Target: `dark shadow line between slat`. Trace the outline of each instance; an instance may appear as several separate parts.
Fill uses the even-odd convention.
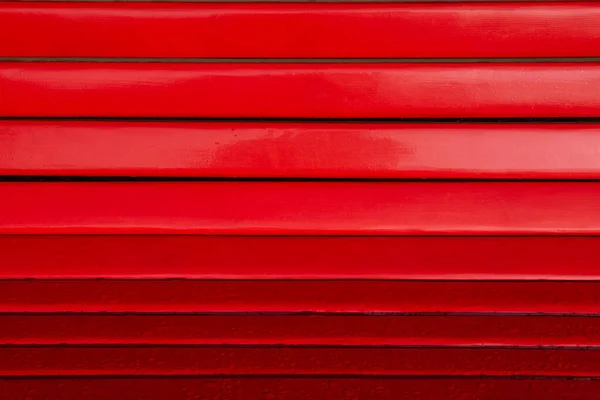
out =
[[[600,56],[594,57],[517,57],[477,58],[473,57],[465,58],[338,58],[194,58],[190,57],[182,58],[134,57],[13,57],[0,57],[0,62],[35,63],[140,63],[168,64],[173,63],[204,64],[210,63],[235,64],[239,63],[250,64],[358,64],[436,64],[442,63],[467,64],[502,63],[521,63],[525,64],[538,63],[600,63]]]
[[[146,276],[139,278],[115,277],[90,277],[68,278],[40,277],[16,278],[0,278],[0,284],[3,282],[42,282],[46,283],[50,282],[54,283],[67,282],[105,282],[109,283],[114,282],[166,282],[164,283],[185,282],[221,283],[240,282],[248,283],[257,282],[265,283],[270,282],[276,284],[280,282],[291,283],[295,282],[306,283],[330,283],[341,282],[346,283],[351,282],[372,283],[376,282],[429,283],[471,283],[475,285],[479,283],[494,283],[498,284],[507,283],[534,284],[546,283],[559,284],[576,284],[580,283],[600,285],[600,274],[597,280],[587,279],[469,279],[457,279],[450,277],[446,279],[429,279],[417,278],[413,279],[383,278],[368,278],[364,277],[352,278],[347,277],[335,278],[258,278],[254,279],[248,278],[198,278],[176,277],[160,277]],[[596,237],[592,237],[600,240],[600,236]],[[87,236],[85,235],[71,235],[74,236]],[[27,235],[30,236],[41,236],[39,235]],[[0,237],[11,235],[0,235]]]
[[[526,312],[378,312],[374,311],[356,312],[336,312],[302,311],[281,312],[277,311],[251,311],[245,312],[235,311],[231,312],[211,311],[181,311],[165,312],[143,311],[27,311],[0,311],[0,316],[28,316],[32,317],[67,316],[114,316],[125,317],[129,316],[188,317],[210,316],[215,317],[245,317],[268,316],[307,317],[374,317],[421,317],[425,318],[436,317],[529,317],[533,319],[550,317],[555,318],[600,318],[600,313],[576,313]]]
[[[309,124],[313,123],[350,124],[432,124],[497,124],[549,124],[596,124],[600,123],[600,116],[578,117],[548,117],[524,118],[514,117],[492,118],[276,118],[242,117],[221,118],[205,117],[120,117],[102,116],[98,117],[82,116],[41,117],[37,116],[14,116],[0,115],[0,122],[5,121],[46,121],[51,122],[66,121],[83,122],[88,121],[109,123],[114,122],[170,122],[193,123],[245,123],[257,125],[263,123],[275,124],[280,123],[302,123]]]
[[[481,374],[463,375],[441,374],[437,375],[425,374],[421,375],[399,374],[321,374],[317,373],[305,374],[226,374],[163,374],[99,374],[90,375],[76,375],[70,374],[58,375],[22,375],[16,376],[0,375],[0,380],[97,380],[103,379],[124,380],[145,380],[149,379],[158,380],[185,379],[203,380],[214,379],[277,379],[300,380],[326,379],[331,380],[441,380],[492,380],[513,381],[526,380],[593,381],[600,380],[600,375],[588,375],[584,376],[574,375],[514,375],[507,373],[503,375],[491,375]]]
[[[149,343],[59,343],[46,344],[32,343],[27,344],[17,343],[0,343],[0,348],[117,348],[135,348],[139,349],[146,348],[216,348],[223,349],[227,348],[262,349],[281,349],[285,348],[304,349],[425,349],[458,349],[481,350],[525,350],[530,351],[559,350],[600,351],[600,345],[486,345],[482,344],[460,345],[432,345],[428,344],[414,345],[382,344],[341,344],[337,343],[333,344],[280,344],[276,343],[268,344],[192,344],[170,343]]]
[[[0,176],[0,183],[5,182],[35,183],[46,182],[63,183],[67,182],[92,183],[96,182],[109,183],[129,182],[134,183],[175,183],[179,182],[200,183],[222,182],[227,183],[256,183],[260,182],[276,184],[281,183],[367,183],[371,184],[386,183],[419,183],[423,184],[434,183],[531,183],[600,183],[600,173],[598,178],[491,178],[486,176],[469,178],[324,178],[318,178],[244,177],[198,177],[138,176],[53,176],[41,175],[8,175]]]

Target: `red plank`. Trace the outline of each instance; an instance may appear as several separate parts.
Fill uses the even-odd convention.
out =
[[[438,348],[247,348],[147,347],[122,348],[106,347],[32,347],[28,348],[2,347],[0,351],[0,377],[36,376],[40,377],[121,375],[128,376],[201,376],[228,375],[241,376],[282,375],[309,376],[313,375],[410,376],[452,375],[463,376],[541,376],[600,377],[600,349],[586,350],[574,349],[560,350],[538,349]]]
[[[223,279],[436,279],[600,280],[599,237],[389,237],[309,237],[161,236],[41,236],[19,235],[15,236],[0,236],[0,279],[56,278],[178,278]],[[539,304],[533,299],[528,299],[532,304]]]
[[[13,175],[149,176],[258,177],[296,177],[325,178],[331,177],[390,178],[600,178],[600,124],[423,124],[255,123],[108,122],[86,121],[24,121],[0,120],[0,146],[5,149],[0,155],[0,174]]]
[[[343,118],[499,117],[600,117],[600,63],[494,63],[422,64],[415,63],[357,64],[175,63],[5,63],[0,63],[0,116],[147,117],[206,117]]]
[[[505,282],[421,281],[349,281],[341,280],[319,281],[265,281],[129,280],[36,280],[2,280],[0,284],[0,312],[131,312],[154,313],[174,312],[193,313],[261,312],[296,313],[314,312],[335,313],[385,312],[394,313],[461,313],[468,312],[600,314],[600,282],[542,282],[512,281]],[[451,276],[450,270],[440,278]]]
[[[200,345],[208,346],[229,345],[258,345],[327,346],[331,345],[348,346],[523,346],[529,347],[558,346],[600,346],[600,318],[583,316],[429,315],[346,315],[342,314],[324,315],[251,315],[247,314],[231,315],[151,315],[129,314],[117,315],[77,314],[23,314],[19,315],[7,314],[0,315],[0,344],[7,345]]]
[[[122,379],[13,379],[0,381],[0,397],[7,399],[52,400],[132,400],[188,400],[206,398],[218,400],[261,400],[268,398],[283,400],[339,400],[351,398],[357,400],[446,400],[450,399],[473,400],[530,400],[542,397],[546,400],[597,400],[600,395],[600,380],[524,379],[447,378],[443,379],[327,378],[289,378],[273,377],[249,379]]]
[[[0,234],[150,234],[265,235],[464,235],[468,234],[507,235],[592,235],[600,233],[600,185],[592,182],[306,182],[43,182],[2,182],[0,186]]]
[[[600,6],[592,2],[519,3],[515,2],[479,3],[340,4],[290,3],[225,4],[221,3],[66,3],[0,3],[0,36],[19,38],[0,42],[0,55],[14,57],[100,57],[245,58],[329,58],[526,57],[567,57],[600,56],[598,45],[600,38]]]

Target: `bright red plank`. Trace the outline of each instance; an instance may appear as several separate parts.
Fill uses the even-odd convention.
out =
[[[0,123],[0,174],[16,175],[148,176],[270,177],[439,178],[600,178],[600,124],[423,124],[255,123],[108,122],[86,121],[22,121],[6,120]]]
[[[297,182],[6,182],[0,183],[0,234],[132,234],[287,235],[462,235],[468,234],[505,235],[592,235],[600,233],[600,185],[593,182]]]
[[[490,117],[600,117],[600,63],[485,63],[431,64],[403,63],[368,64],[168,63],[6,63],[0,63],[0,116],[146,117],[204,117],[349,118]]]
[[[341,400],[350,398],[358,400],[446,400],[450,399],[473,400],[530,400],[542,397],[546,400],[597,400],[600,395],[600,380],[530,379],[445,378],[441,379],[333,378],[291,378],[273,377],[269,378],[201,379],[109,379],[12,379],[0,381],[0,396],[7,399],[50,400],[133,400],[190,400],[204,397],[219,400],[263,400],[270,397],[280,400]]]
[[[600,39],[600,6],[592,2],[523,3],[519,2],[474,3],[345,4],[327,3],[257,3],[253,4],[201,3],[69,3],[0,2],[0,36],[19,39],[0,41],[0,55],[14,57],[184,57],[249,58],[305,58],[500,57],[566,57],[599,56],[598,43]]]
[[[543,376],[600,377],[600,350],[563,349],[559,350],[542,349],[432,348],[252,348],[142,347],[127,348],[119,347],[32,347],[28,348],[2,347],[0,351],[0,377],[37,376],[41,377],[122,375],[147,376],[197,376],[232,375],[236,376],[291,375],[308,377],[312,375],[413,376],[451,375],[466,376]]]
[[[523,346],[529,347],[548,346],[600,346],[600,318],[583,316],[432,315],[406,315],[402,316],[378,315],[247,315],[150,315],[130,314],[116,315],[76,314],[23,314],[19,315],[7,314],[0,315],[0,345],[58,345],[62,344],[81,345],[228,345],[367,346]]]
[[[438,279],[600,280],[600,256],[597,250],[600,245],[600,238],[590,237],[370,237],[307,237],[165,236],[161,235],[131,236],[35,236],[28,235],[0,236],[0,279],[53,278],[134,278],[265,279]],[[541,300],[527,299],[532,307]],[[570,304],[566,298],[561,298],[565,305]]]
[[[153,313],[176,312],[200,313],[245,312],[277,312],[294,313],[315,312],[336,313],[381,312],[404,313],[462,313],[466,312],[537,313],[575,313],[600,314],[600,282],[538,282],[516,281],[501,282],[425,281],[349,281],[345,280],[307,281],[274,280],[270,281],[246,281],[150,280],[123,281],[119,280],[2,280],[0,284],[0,312],[132,312]],[[452,276],[449,271],[441,277]]]

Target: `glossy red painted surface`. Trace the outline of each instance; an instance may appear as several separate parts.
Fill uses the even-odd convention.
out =
[[[149,235],[143,236],[103,236],[99,235],[67,236],[0,235],[0,279],[97,278],[142,278],[259,279],[414,279],[436,280],[445,279],[592,280],[600,280],[598,248],[600,237],[560,237],[556,236],[536,237],[451,237],[303,237],[174,236]]]
[[[31,121],[5,120],[0,123],[0,174],[12,175],[151,176],[254,177],[291,177],[332,178],[339,177],[386,178],[600,178],[600,124],[464,124],[282,123],[246,123],[234,122],[212,123],[164,122]]]
[[[260,313],[265,312],[288,313],[366,313],[370,312],[389,313],[493,313],[523,313],[600,314],[600,282],[526,281],[493,282],[485,281],[459,281],[325,280],[316,281],[288,280],[257,281],[237,280],[225,281],[177,280],[1,280],[0,285],[0,312],[34,313],[47,312],[202,313]],[[445,275],[440,274],[440,278],[449,279],[450,271]]]
[[[132,234],[279,235],[573,235],[592,235],[600,233],[600,186],[594,182],[268,182],[47,182],[41,183],[3,182],[0,186],[0,234]]]
[[[287,315],[274,314],[262,315],[208,315],[76,314],[0,314],[0,344],[7,345],[200,345],[210,346],[237,345],[272,346],[276,345],[295,346],[519,346],[529,347],[550,346],[600,346],[600,318],[584,316],[436,315]]]
[[[446,400],[450,399],[473,400],[530,400],[542,394],[545,400],[597,400],[600,393],[600,380],[532,379],[455,378],[429,379],[346,378],[294,378],[269,377],[257,378],[159,379],[104,378],[100,379],[20,379],[0,380],[0,395],[10,399],[51,400],[105,400],[108,396],[113,400],[129,400],[133,398],[147,400],[195,400],[203,396],[218,400],[261,400],[268,396],[284,400],[325,400],[350,398],[360,400]]]
[[[516,3],[512,2],[478,3],[345,3],[142,3],[0,2],[0,36],[19,38],[0,42],[0,55],[15,57],[120,57],[313,58],[492,57],[569,57],[598,56],[600,6],[593,2]]]
[[[141,347],[126,348],[112,347],[97,348],[93,347],[58,347],[10,348],[2,347],[0,351],[0,377],[38,376],[42,377],[65,376],[104,376],[108,375],[143,376],[212,376],[225,374],[239,376],[283,375],[305,377],[317,375],[358,375],[366,377],[382,375],[399,377],[444,375],[465,376],[539,376],[600,377],[600,350],[565,349],[561,350],[545,349],[524,350],[520,349],[456,348],[284,348],[279,347],[263,348]]]
[[[364,118],[497,117],[600,117],[600,63],[469,63],[447,64],[431,63],[335,64],[186,63],[15,63],[0,63],[0,116],[77,117],[180,117]]]

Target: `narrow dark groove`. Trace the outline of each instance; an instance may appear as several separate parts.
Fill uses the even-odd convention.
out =
[[[600,123],[600,116],[580,117],[553,117],[519,118],[510,117],[496,118],[255,118],[240,117],[224,118],[198,117],[116,117],[106,116],[100,117],[78,116],[45,117],[33,116],[0,116],[0,121],[76,121],[113,122],[184,122],[215,123],[226,123],[230,122],[254,124],[269,123],[329,123],[342,124],[346,123],[367,124],[473,124],[538,124],[543,123],[566,124],[573,124],[580,123],[584,124],[595,123]]]
[[[352,312],[290,311],[291,312],[268,311],[180,311],[166,312],[144,311],[33,311],[0,311],[0,316],[29,316],[33,317],[40,316],[134,316],[169,316],[178,317],[201,316],[220,316],[224,317],[237,316],[243,317],[262,316],[281,316],[298,317],[315,316],[338,317],[386,317],[390,316],[431,317],[508,317],[523,316],[535,318],[539,317],[566,318],[600,318],[600,313],[585,313],[519,312],[378,312],[374,311]]]
[[[403,63],[472,63],[476,64],[484,63],[587,63],[600,62],[600,57],[576,57],[512,58],[158,58],[94,57],[0,57],[0,62],[43,62],[108,63],[221,63],[283,64],[320,64],[327,63],[340,64],[353,63],[360,64]]]
[[[373,344],[368,345],[362,344],[281,344],[274,343],[268,344],[199,344],[161,343],[88,343],[84,344],[80,343],[76,344],[65,343],[43,344],[0,343],[0,348],[116,348],[134,348],[138,349],[151,348],[249,348],[271,349],[290,348],[315,349],[427,349],[467,349],[475,351],[480,350],[525,350],[530,351],[559,350],[600,351],[600,345],[483,345],[479,344],[465,345],[430,345],[426,344],[416,345],[401,345],[395,344],[391,345]]]
[[[33,182],[153,182],[194,182],[198,183],[207,182],[269,182],[274,184],[285,182],[313,182],[332,183],[339,182],[374,183],[423,183],[423,184],[440,182],[451,183],[505,183],[509,182],[516,183],[549,182],[560,183],[569,183],[600,182],[600,177],[595,179],[585,178],[561,178],[557,179],[545,178],[490,178],[486,177],[478,178],[358,178],[287,178],[275,177],[271,178],[257,177],[161,177],[135,176],[62,176],[28,175],[26,176],[6,175],[0,177],[0,182],[20,182],[24,183]]]
[[[579,283],[600,285],[600,280],[584,279],[492,279],[454,279],[450,277],[445,279],[425,279],[421,278],[407,279],[392,278],[388,279],[380,278],[366,278],[362,277],[354,278],[343,277],[337,278],[226,278],[199,278],[177,277],[163,277],[143,276],[139,278],[117,277],[89,277],[71,278],[39,277],[17,278],[0,278],[0,282],[44,282],[49,283],[72,282],[137,282],[142,284],[146,282],[179,282],[186,281],[210,283],[219,283],[228,282],[233,283],[270,282],[275,285],[281,282],[289,283],[294,282],[304,283],[311,282],[329,283],[344,282],[361,282],[366,284],[374,282],[392,282],[437,283],[470,283],[476,285],[480,283],[495,283],[500,284],[505,283],[536,284],[544,283],[563,284],[575,284]],[[578,236],[578,238],[597,238],[600,242],[600,237],[590,236]],[[37,235],[28,235],[25,237],[54,236],[56,235]],[[63,235],[62,237],[74,236],[78,237],[91,235]],[[267,239],[279,236],[259,236]],[[516,239],[522,236],[510,236]],[[140,236],[138,235],[120,235],[123,236]],[[15,236],[13,235],[0,235],[0,237],[5,236]],[[194,236],[192,235],[176,235],[180,236]],[[101,237],[106,235],[92,235]],[[469,238],[467,235],[462,238]],[[118,235],[107,235],[111,236],[120,236]]]
[[[316,373],[307,375],[289,374],[212,374],[208,375],[190,374],[152,374],[142,375],[134,374],[130,375],[124,374],[62,375],[28,375],[12,376],[8,375],[0,376],[0,380],[23,380],[27,379],[44,380],[80,380],[103,379],[135,380],[156,379],[291,379],[295,380],[310,379],[329,379],[342,380],[346,379],[377,380],[383,379],[406,380],[507,380],[600,380],[600,376],[595,375],[585,376],[561,375],[488,375],[484,374],[478,375],[410,375],[388,374],[323,374]]]

